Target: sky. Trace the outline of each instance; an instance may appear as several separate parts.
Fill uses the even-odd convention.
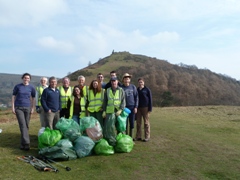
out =
[[[194,65],[201,69],[208,69],[213,72],[231,77],[240,80],[240,0],[169,0],[165,1],[159,0],[20,0],[0,0],[0,73],[21,74],[28,72],[33,75],[63,77],[80,69],[87,67],[89,63],[96,63],[99,59],[110,55],[112,51],[119,52],[126,51],[132,54],[139,54],[160,59],[165,60],[172,64],[179,64]]]

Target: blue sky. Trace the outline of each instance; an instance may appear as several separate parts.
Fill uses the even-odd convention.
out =
[[[214,72],[226,75],[239,80],[240,78],[240,17],[240,1],[236,0],[170,0],[166,1],[154,0],[62,0],[0,0],[0,73],[22,74],[27,71],[33,75],[63,77],[70,73],[88,66],[88,62],[95,63],[100,59],[110,55],[114,48],[114,52],[127,51],[133,54],[140,54],[166,60],[172,64],[177,64],[181,63],[189,65],[194,65],[201,69],[206,68]]]

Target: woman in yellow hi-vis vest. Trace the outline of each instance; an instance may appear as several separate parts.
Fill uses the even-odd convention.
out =
[[[116,128],[117,118],[121,113],[123,109],[124,109],[126,104],[125,99],[125,94],[124,90],[120,87],[118,86],[118,82],[117,77],[112,77],[111,80],[111,87],[107,88],[107,90],[105,91],[103,107],[103,118],[107,117],[106,118],[104,122],[103,135],[110,145],[115,146],[116,144],[116,136],[117,136],[116,132]]]
[[[70,108],[70,114],[69,119],[73,119],[75,121],[79,124],[80,124],[80,119],[86,116],[86,98],[81,96],[81,91],[79,87],[77,86],[75,86],[73,90],[72,96],[70,98],[71,103]]]
[[[90,85],[89,87],[88,94],[88,108],[89,115],[97,119],[99,122],[102,128],[103,128],[102,106],[103,105],[104,95],[104,89],[102,89],[101,84],[100,82],[99,84],[97,80],[93,80]]]

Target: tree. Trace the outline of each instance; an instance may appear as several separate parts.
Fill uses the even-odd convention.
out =
[[[170,106],[173,104],[173,97],[170,91],[164,91],[162,95],[161,96],[161,100],[162,98],[161,103],[161,107],[165,107]]]
[[[89,61],[88,66],[92,65],[91,61]]]

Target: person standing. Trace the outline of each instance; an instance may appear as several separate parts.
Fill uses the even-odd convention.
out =
[[[85,84],[85,77],[83,75],[79,75],[81,76],[78,76],[78,84],[79,82],[78,87],[80,88],[81,92],[81,96],[87,97],[87,94],[88,88]]]
[[[40,117],[40,121],[41,127],[45,127],[44,115],[44,111],[41,105],[41,96],[44,89],[48,87],[47,85],[48,79],[46,77],[42,77],[40,81],[40,85],[36,87],[36,111],[39,115]]]
[[[126,104],[125,99],[125,94],[123,89],[122,88],[118,86],[118,81],[117,77],[112,77],[111,80],[111,84],[112,86],[105,91],[104,97],[103,108],[103,112],[102,117],[105,118],[106,118],[104,122],[103,135],[110,145],[115,146],[116,144],[116,132],[115,127],[116,129],[117,118],[121,113],[123,109],[124,109]]]
[[[18,122],[21,134],[21,142],[20,149],[23,150],[28,150],[31,148],[30,147],[29,126],[31,114],[34,112],[35,98],[36,93],[35,88],[31,85],[29,84],[31,79],[31,75],[28,73],[23,73],[22,78],[23,82],[19,84],[16,85],[13,90],[12,97],[12,112],[16,115]]]
[[[80,125],[80,119],[86,116],[86,98],[82,96],[81,95],[81,91],[79,87],[78,86],[74,86],[73,92],[71,97],[70,100],[70,115],[69,119],[73,119],[75,121]]]
[[[133,137],[133,131],[134,127],[135,115],[137,113],[138,103],[138,92],[136,86],[132,84],[130,84],[132,76],[127,73],[126,72],[123,76],[122,80],[123,84],[122,87],[125,92],[126,106],[131,112],[128,117],[126,125],[126,134],[127,134],[132,137]],[[129,133],[128,131],[129,128]]]
[[[60,91],[61,101],[61,105],[60,118],[63,117],[68,119],[69,118],[70,104],[68,103],[73,91],[71,86],[70,85],[70,79],[68,77],[64,77],[62,80],[62,86],[58,87],[59,91]]]
[[[49,78],[49,87],[44,89],[44,90],[41,97],[41,103],[44,110],[45,116],[45,126],[50,128],[51,129],[55,129],[55,125],[56,125],[60,117],[59,113],[61,109],[61,105],[60,92],[57,88],[57,79],[53,76]]]
[[[103,128],[103,120],[102,113],[103,113],[102,109],[104,97],[104,89],[102,89],[101,84],[97,80],[93,80],[90,85],[89,87],[88,96],[88,108],[89,115],[97,119],[99,122],[102,128]]]
[[[111,78],[112,78],[116,77],[117,79],[117,76],[116,71],[111,71],[110,74],[110,78],[109,82],[105,85],[105,90],[112,86],[111,82]],[[121,87],[122,85],[118,80],[118,86]]]
[[[98,83],[101,83],[102,88],[105,88],[106,84],[103,80],[104,80],[104,77],[102,73],[98,73],[97,75]]]
[[[133,140],[138,140],[138,141],[142,140],[142,127],[141,128],[142,122],[142,117],[144,121],[144,136],[145,138],[143,140],[144,142],[148,142],[150,138],[150,123],[149,119],[150,113],[152,110],[152,97],[151,90],[147,87],[145,85],[144,80],[143,78],[139,78],[138,81],[138,88],[137,88],[139,99],[139,103],[137,111],[137,127],[136,138]]]

